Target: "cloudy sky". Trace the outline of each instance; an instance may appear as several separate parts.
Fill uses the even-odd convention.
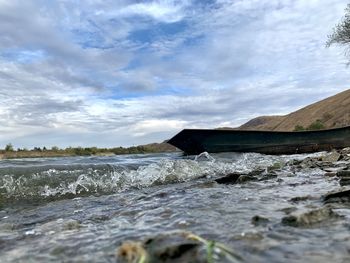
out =
[[[24,0],[0,0],[0,149],[10,142],[16,147],[51,146],[128,146],[161,141],[169,138],[184,128],[212,128],[222,126],[237,126],[259,115],[285,114],[311,103],[349,88],[350,69],[346,64],[343,47],[325,48],[325,43],[334,26],[342,17],[348,0],[167,0],[160,1],[104,0]]]

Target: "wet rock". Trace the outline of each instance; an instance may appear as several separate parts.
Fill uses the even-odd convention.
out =
[[[277,178],[278,176],[275,172],[272,172],[264,174],[259,178],[259,181],[263,181]]]
[[[251,223],[255,226],[265,226],[269,223],[269,219],[265,217],[257,215],[253,217],[252,216]]]
[[[249,176],[257,176],[262,174],[266,172],[266,169],[260,168],[258,168],[248,173]]]
[[[323,208],[312,210],[304,213],[298,214],[293,214],[282,218],[282,224],[285,225],[296,227],[312,227],[312,226],[321,224],[330,220],[333,220],[341,217],[341,216],[334,212],[331,208],[327,207],[323,207]]]
[[[257,181],[258,179],[258,177],[251,175],[247,174],[249,175],[242,175],[237,179],[237,183],[245,183],[251,181]]]
[[[319,159],[315,158],[308,157],[304,159],[300,164],[301,168],[316,168],[319,166],[316,163],[319,161],[317,160]]]
[[[336,172],[326,172],[324,175],[324,176],[329,177],[335,177],[337,175]]]
[[[345,191],[340,191],[329,193],[323,197],[323,201],[326,203],[346,203],[350,202],[350,190],[343,190]]]
[[[350,178],[342,178],[339,180],[339,184],[342,186],[350,185]]]
[[[200,252],[201,246],[200,242],[185,239],[181,234],[161,234],[154,237],[149,238],[142,242],[132,242],[128,241],[123,243],[119,248],[117,252],[117,257],[125,262],[149,262],[160,263],[167,262],[176,263],[185,262],[204,263],[205,259]],[[140,261],[143,257],[144,261]]]
[[[322,156],[322,161],[325,162],[332,162],[330,163],[336,162],[340,159],[341,155],[341,154],[335,151],[332,151],[332,152],[324,156]]]
[[[350,170],[340,170],[342,171],[337,171],[336,175],[341,178],[350,178]]]
[[[309,195],[306,196],[304,196],[294,197],[289,200],[291,202],[296,203],[312,199],[314,198]]]
[[[163,237],[162,235],[151,239],[149,239],[145,242],[145,246],[148,251],[152,251],[152,256],[153,260],[150,262],[191,262],[189,261],[196,262],[204,262],[200,256],[200,243],[193,241],[184,240],[178,237],[171,237],[164,235]]]
[[[237,173],[231,173],[219,178],[215,179],[215,183],[216,182],[220,184],[232,184],[243,183],[251,181],[256,181],[260,179],[258,178],[264,178],[265,174],[265,169],[257,169],[247,174]],[[268,179],[270,178],[266,178],[265,180]]]
[[[79,221],[72,219],[70,219],[65,222],[64,223],[62,227],[63,230],[77,230],[81,228],[81,225]]]
[[[178,232],[172,233],[160,234],[147,239],[142,242],[128,241],[124,242],[117,250],[117,254],[118,262],[123,262],[132,263],[136,262],[159,263],[177,263],[188,262],[199,263],[214,262],[214,256],[218,261],[216,262],[225,262],[226,255],[228,255],[232,258],[241,259],[241,257],[233,251],[222,244],[217,242],[205,240],[205,239],[188,232]]]
[[[226,175],[215,180],[217,183],[222,184],[233,184],[237,183],[238,178],[243,174],[235,173],[231,173],[227,175]]]
[[[302,162],[302,160],[292,159],[293,160],[289,160],[286,164],[286,165],[291,166],[297,166],[301,164]]]
[[[337,176],[340,178],[339,182],[341,186],[348,185],[350,185],[350,170],[342,170],[337,172]]]
[[[285,166],[285,164],[281,162],[277,162],[273,164],[273,165],[266,168],[266,172],[268,173],[273,171],[280,170]]]

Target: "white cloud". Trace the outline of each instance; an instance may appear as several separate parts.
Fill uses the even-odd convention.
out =
[[[154,19],[162,22],[171,23],[179,21],[184,17],[184,12],[183,8],[189,4],[184,1],[181,2],[172,0],[165,0],[161,1],[155,1],[144,3],[138,3],[129,5],[122,9],[121,9],[119,13],[124,16],[137,15],[148,16]]]
[[[186,121],[176,120],[167,120],[155,119],[151,119],[149,120],[143,120],[139,122],[134,124],[131,129],[132,133],[130,134],[133,136],[139,137],[137,136],[143,136],[151,133],[162,132],[175,132],[182,129],[186,127],[187,122]]]

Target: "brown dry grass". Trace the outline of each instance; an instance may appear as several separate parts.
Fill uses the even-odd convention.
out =
[[[284,116],[263,116],[255,118],[240,126],[240,129],[251,130],[263,130],[286,131],[293,131],[296,125],[306,127],[318,120],[322,121],[326,128],[336,128],[350,125],[350,89],[333,96],[312,104],[301,109]]]

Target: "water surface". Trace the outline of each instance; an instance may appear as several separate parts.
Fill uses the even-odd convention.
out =
[[[287,211],[306,211],[323,207],[322,196],[326,193],[340,188],[337,179],[324,176],[324,172],[317,168],[307,168],[297,171],[291,166],[285,165],[276,178],[230,185],[216,184],[214,179],[232,172],[246,173],[255,169],[265,169],[275,163],[285,163],[292,159],[303,159],[310,155],[278,156],[228,153],[185,157],[173,154],[132,155],[105,157],[77,157],[4,160],[0,161],[0,246],[1,262],[116,262],[115,250],[125,240],[134,240],[172,231],[190,231],[198,235],[224,243],[239,253],[248,262],[346,262],[350,261],[349,208],[345,205],[332,207],[342,218],[310,227],[294,227],[281,224],[282,218],[286,216]],[[268,223],[261,225],[253,225],[252,218],[257,215],[268,218]],[[298,202],[291,198],[310,196]]]

